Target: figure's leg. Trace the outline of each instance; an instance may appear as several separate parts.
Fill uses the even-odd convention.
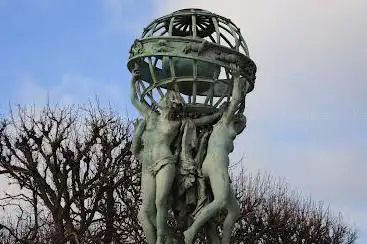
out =
[[[220,239],[218,233],[217,227],[215,223],[213,221],[209,221],[206,225],[207,230],[207,234],[210,240],[210,242],[208,243],[215,244],[220,244]]]
[[[155,201],[157,212],[157,244],[165,244],[168,232],[168,224],[167,222],[169,206],[168,205],[168,199],[171,189],[175,175],[175,164],[169,163],[160,169],[156,176],[156,201]]]
[[[196,207],[192,214],[194,216],[196,216],[204,206],[208,200],[208,195],[206,188],[206,182],[204,177],[200,175],[199,174],[198,180],[198,184],[197,188],[198,192],[198,198],[197,202]]]
[[[184,233],[185,239],[185,244],[191,244],[193,241],[196,234],[203,225],[209,220],[219,211],[225,207],[230,193],[230,186],[229,177],[228,173],[226,169],[215,169],[208,172],[210,183],[214,197],[214,200],[204,207],[200,213],[199,213],[194,222]]]
[[[147,240],[148,244],[156,244],[156,231],[155,227],[156,211],[155,200],[156,188],[155,177],[149,173],[143,171],[142,176],[141,183],[142,205],[139,211],[138,219],[141,224]]]
[[[230,243],[230,239],[234,226],[235,222],[239,219],[240,215],[240,207],[238,202],[232,190],[231,191],[231,195],[227,207],[228,212],[224,221],[223,226],[222,244],[228,244]]]

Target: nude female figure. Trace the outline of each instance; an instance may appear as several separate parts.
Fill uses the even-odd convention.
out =
[[[242,112],[235,114],[240,104],[243,100],[249,85],[246,80],[240,77],[238,65],[232,65],[231,68],[234,81],[231,101],[228,107],[224,112],[220,120],[213,126],[213,130],[209,138],[206,156],[202,165],[202,173],[209,181],[214,196],[214,200],[204,207],[196,217],[194,223],[184,232],[185,240],[185,244],[192,244],[196,234],[202,226],[214,216],[220,210],[225,209],[228,211],[223,226],[222,244],[229,244],[231,234],[235,222],[238,218],[240,209],[236,198],[231,188],[230,180],[228,171],[229,159],[229,154],[233,151],[234,147],[233,142],[236,136],[242,132],[246,125],[246,119]]]
[[[177,92],[168,91],[158,104],[159,113],[152,111],[148,104],[140,103],[138,100],[135,81],[139,79],[140,73],[137,65],[133,71],[133,77],[131,81],[131,101],[144,118],[144,126],[142,123],[137,126],[134,136],[133,150],[136,150],[135,145],[143,144],[143,150],[137,154],[142,162],[142,176],[141,183],[142,205],[139,214],[139,219],[149,244],[165,244],[167,240],[168,224],[167,226],[168,204],[168,200],[174,178],[175,178],[177,157],[172,153],[171,148],[172,143],[179,133],[182,121],[174,119],[174,113],[178,111],[182,101],[180,96]],[[221,113],[219,112],[212,115],[202,117],[194,120],[194,123],[198,125],[209,123],[220,117]]]
[[[139,68],[136,66],[133,72],[133,77],[131,83],[131,102],[142,115],[144,119],[145,123],[144,133],[140,134],[144,148],[140,156],[142,163],[142,176],[141,183],[142,205],[139,214],[139,219],[149,244],[165,244],[167,239],[168,225],[167,226],[168,204],[168,198],[175,175],[175,168],[176,158],[172,153],[170,147],[180,128],[180,121],[171,120],[179,102],[174,93],[169,92],[158,102],[158,113],[154,111],[146,104],[139,102],[136,92],[136,86],[135,82],[140,76]]]

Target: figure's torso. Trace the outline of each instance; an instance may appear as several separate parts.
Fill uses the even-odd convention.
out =
[[[159,116],[155,115],[154,116],[150,116],[147,119],[146,129],[143,135],[144,155],[144,161],[147,163],[159,160],[163,158],[171,156],[172,154],[170,147],[178,132],[180,125],[180,121],[172,121]]]
[[[233,145],[234,140],[237,135],[231,123],[227,124],[223,121],[219,121],[218,123],[214,125],[213,130],[209,138],[206,157],[203,163],[203,173],[208,170],[213,169],[215,170],[226,169],[228,168],[229,160],[229,155],[234,149],[234,143]]]
[[[218,150],[218,148],[221,152],[222,150],[228,153],[232,152],[234,148],[233,143],[237,135],[236,132],[233,127],[232,123],[227,124],[223,121],[219,121],[218,123],[214,125],[213,130],[209,138],[208,145],[208,152],[214,152]]]

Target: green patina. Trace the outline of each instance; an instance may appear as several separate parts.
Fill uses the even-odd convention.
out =
[[[239,206],[231,189],[228,171],[229,155],[234,150],[233,141],[246,127],[246,118],[243,114],[245,107],[245,95],[254,89],[256,65],[249,57],[248,48],[237,26],[228,19],[204,10],[196,9],[184,9],[155,20],[145,29],[141,38],[136,40],[131,47],[128,68],[132,72],[131,89],[131,101],[144,118],[135,124],[132,152],[142,163],[142,205],[138,216],[149,244],[175,243],[168,236],[167,218],[169,209],[173,210],[184,235],[184,244],[192,244],[197,232],[203,227],[207,229],[207,235],[211,243],[219,243],[220,239],[216,229],[210,220],[222,209],[228,210],[223,226],[221,243],[227,244],[239,212]],[[208,190],[205,181],[211,182]]]

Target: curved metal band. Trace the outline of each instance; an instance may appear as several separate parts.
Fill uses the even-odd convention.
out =
[[[240,68],[240,72],[253,86],[256,78],[256,65],[251,59],[243,54],[229,48],[213,43],[208,42],[201,40],[182,37],[152,37],[147,39],[136,40],[131,50],[130,54],[131,54],[127,65],[129,70],[131,71],[135,62],[141,62],[141,60],[147,57],[156,57],[160,58],[165,57],[172,57],[181,58],[200,61],[217,65],[221,67],[230,68],[230,64],[235,63],[239,64]]]

